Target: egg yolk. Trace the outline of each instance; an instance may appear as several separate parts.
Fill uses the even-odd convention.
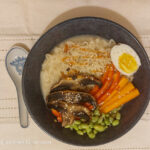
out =
[[[131,55],[127,53],[123,53],[120,57],[119,55],[119,64],[120,70],[121,68],[124,72],[128,73],[132,73],[138,69],[138,66],[136,61],[134,57]]]

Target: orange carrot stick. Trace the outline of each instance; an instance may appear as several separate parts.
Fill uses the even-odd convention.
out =
[[[96,84],[90,92],[91,95],[95,95],[98,91],[99,90],[99,86],[97,85]]]
[[[112,83],[109,89],[107,89],[106,93],[98,99],[98,104],[99,104],[107,98],[117,86],[119,82],[120,76],[120,71],[119,73],[118,71],[114,74]]]
[[[112,97],[113,99],[113,96],[115,96],[119,90],[120,91],[129,81],[126,77],[122,76],[118,84],[115,89],[114,89],[110,95],[108,95],[108,97],[104,100],[102,105],[103,105],[108,102]]]
[[[109,70],[106,82],[105,82],[98,92],[95,94],[95,98],[98,99],[101,95],[105,93],[106,90],[110,87],[112,80],[112,79],[114,72],[114,67],[111,66],[109,69]]]
[[[57,117],[61,116],[61,113],[56,110],[52,108],[51,111],[53,115]]]
[[[114,102],[115,102],[116,99],[119,99],[125,95],[129,93],[134,89],[134,85],[130,82],[128,82],[126,86],[121,90],[113,97],[107,102],[106,102],[103,104],[102,105],[101,109],[102,109],[108,105]]]
[[[60,122],[62,122],[62,117],[60,115],[58,118],[57,116],[57,121]]]
[[[102,83],[104,84],[104,83],[107,79],[109,71],[110,65],[107,65],[106,68],[106,70],[104,74],[101,78]]]
[[[116,102],[113,102],[107,106],[100,110],[104,113],[107,113],[111,111],[116,108],[117,108],[122,105],[132,100],[140,94],[141,93],[137,90],[139,89],[133,89],[131,92],[119,99],[119,98],[114,101]]]
[[[85,102],[86,103],[82,104],[90,110],[94,109],[93,108],[93,105],[89,104],[91,103]]]

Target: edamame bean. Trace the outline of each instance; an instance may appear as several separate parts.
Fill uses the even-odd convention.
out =
[[[103,112],[101,115],[102,118],[105,118],[105,114]]]
[[[110,124],[111,123],[112,123],[114,119],[113,117],[109,117]]]
[[[99,132],[98,131],[94,129],[93,132],[95,135]]]
[[[94,125],[94,129],[100,132],[103,132],[105,129],[105,127],[100,125]]]
[[[116,119],[119,120],[121,119],[121,114],[118,112],[116,115]]]
[[[101,116],[98,120],[98,124],[100,124],[103,120],[103,118]]]
[[[70,130],[73,130],[73,128],[74,127],[70,126]]]
[[[99,117],[98,119],[98,116],[93,116],[92,119],[93,124],[94,123],[98,121]]]
[[[78,125],[82,123],[81,122],[80,120],[76,120],[75,119],[74,124]]]
[[[73,127],[73,129],[78,130],[78,126],[75,124],[71,127]]]
[[[115,126],[119,125],[119,120],[114,120],[112,123],[113,126]]]
[[[92,131],[92,128],[87,128],[86,131],[88,133]]]
[[[79,129],[87,129],[88,128],[88,124],[83,123],[79,125]]]
[[[81,121],[82,122],[86,122],[86,120],[82,118]]]
[[[79,135],[83,135],[84,134],[83,131],[79,130],[77,130],[77,132]]]
[[[104,121],[106,125],[110,125],[110,123],[109,119],[105,119]]]
[[[91,127],[92,129],[94,125],[91,121],[89,124],[90,129]]]
[[[70,125],[66,125],[65,128],[70,128]]]
[[[94,139],[95,138],[95,134],[91,132],[92,133],[88,133],[89,138]]]
[[[83,134],[84,133],[88,132],[86,130],[82,130]]]
[[[116,114],[114,112],[113,114],[112,112],[111,117],[115,119],[116,118]]]
[[[99,116],[100,116],[100,113],[98,109],[97,108],[94,112],[94,115]]]
[[[115,109],[117,110],[118,111],[123,107],[121,106]]]
[[[110,112],[115,113],[119,112],[118,111],[118,109],[116,108]]]
[[[107,112],[106,117],[109,117],[109,113],[108,114]]]
[[[101,122],[100,125],[105,126],[105,123],[103,122]]]

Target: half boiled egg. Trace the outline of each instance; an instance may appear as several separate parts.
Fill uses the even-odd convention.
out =
[[[132,49],[129,45],[123,44],[118,44],[120,45],[115,45],[111,50],[111,54],[110,52],[112,62],[118,71],[125,75],[130,76],[134,74],[138,69],[141,64],[140,59],[136,52],[135,52],[133,48]]]

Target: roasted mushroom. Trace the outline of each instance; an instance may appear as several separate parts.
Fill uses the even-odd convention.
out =
[[[60,91],[52,93],[50,93],[47,97],[47,104],[48,108],[54,108],[58,110],[62,113],[62,117],[63,123],[62,121],[62,126],[64,126],[72,124],[75,119],[78,118],[84,118],[85,120],[89,120],[91,117],[91,111],[83,105],[86,102],[90,103],[93,107],[92,111],[93,110],[95,110],[96,106],[96,102],[94,98],[94,97],[87,93],[75,91],[71,91],[67,90],[65,91]]]
[[[52,93],[50,93],[47,97],[47,104],[48,106],[51,105],[52,101],[64,101],[68,103],[75,104],[84,104],[86,102],[91,103],[89,104],[93,105],[93,111],[96,107],[96,102],[95,98],[91,95],[87,93],[83,92],[73,91],[67,90],[65,91],[60,91]]]
[[[94,77],[90,75],[84,75],[78,74],[80,75],[72,75],[68,77],[68,76],[63,78],[63,79],[58,82],[60,83],[58,83],[54,86],[52,88],[50,92],[52,93],[53,92],[67,90],[73,90],[78,91],[87,92],[95,85],[99,85],[97,86],[101,87],[101,82],[97,79]]]

